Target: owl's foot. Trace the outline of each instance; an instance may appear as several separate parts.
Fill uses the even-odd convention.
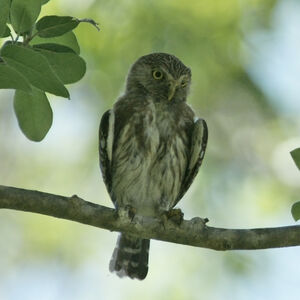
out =
[[[180,225],[182,222],[184,218],[184,213],[180,210],[182,209],[172,209],[168,211],[166,211],[164,212],[162,216],[163,225],[165,221],[170,220],[174,223],[178,225]]]
[[[131,219],[131,223],[132,222],[135,216],[137,211],[136,208],[133,207],[129,205],[126,206],[126,208],[128,213],[128,217]]]
[[[136,209],[130,205],[126,205],[126,206],[122,208],[119,208],[117,209],[117,213],[118,217],[122,218],[123,217],[129,218],[131,221],[132,223],[133,221],[133,220],[136,214]]]

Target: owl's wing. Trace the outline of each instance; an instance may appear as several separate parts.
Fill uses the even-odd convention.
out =
[[[183,181],[181,187],[179,194],[174,204],[174,207],[178,202],[184,195],[189,188],[197,174],[204,158],[204,156],[207,144],[208,136],[208,130],[207,125],[204,119],[199,119],[195,121],[193,126],[190,147],[189,156],[189,160]]]
[[[114,126],[114,114],[113,110],[107,110],[103,115],[101,119],[99,131],[99,152],[100,164],[100,168],[102,172],[103,180],[110,195],[111,193],[112,180],[111,177],[111,170],[112,150],[113,146]]]

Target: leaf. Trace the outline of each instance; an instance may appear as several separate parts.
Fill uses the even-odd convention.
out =
[[[38,17],[40,13],[41,7],[41,0],[13,0],[11,6],[10,13],[10,17],[11,23],[14,29],[18,34],[22,34],[23,33],[31,30],[33,25]]]
[[[298,149],[295,149],[292,151],[290,153],[293,159],[299,170],[300,170],[300,148],[296,148]]]
[[[49,2],[49,0],[41,0],[41,4],[43,5]]]
[[[27,79],[21,74],[6,64],[0,63],[0,89],[18,89],[29,92],[31,91],[31,88],[29,83]]]
[[[86,64],[84,60],[79,56],[71,49],[67,47],[55,44],[42,44],[40,45],[35,45],[34,48],[46,57],[50,65],[62,82],[65,84],[73,83],[79,81],[84,75],[86,71]]]
[[[47,38],[43,38],[36,36],[34,38],[31,42],[32,45],[46,43],[53,43],[66,46],[70,48],[76,52],[74,53],[80,54],[80,50],[79,45],[77,41],[77,39],[74,33],[74,32],[71,31],[57,37]]]
[[[10,28],[6,25],[5,30],[2,34],[2,36],[0,33],[0,38],[8,37],[9,36],[11,31],[10,32]]]
[[[31,93],[28,93],[20,90],[16,90],[14,98],[14,110],[20,127],[22,131],[28,139],[32,140],[37,142],[42,140],[45,136],[49,130],[52,124],[53,116],[52,110],[46,95],[45,93],[37,89],[33,89]]]
[[[7,64],[15,69],[28,79],[29,82],[34,86],[44,91],[51,93],[55,95],[64,97],[69,98],[69,93],[63,84],[55,74],[49,64],[47,59],[43,55],[38,53],[32,49],[25,47],[13,44],[7,44],[1,51],[1,55],[4,60]]]
[[[77,27],[80,22],[78,19],[68,16],[58,16],[52,15],[54,16],[46,16],[39,20],[36,25],[36,28],[40,37],[48,38],[62,35],[72,30]]]
[[[0,37],[5,37],[5,35],[4,35],[7,30],[6,27],[7,27],[6,24],[8,20],[9,16],[9,12],[11,3],[11,0],[0,0],[0,33]]]
[[[72,49],[66,46],[57,44],[55,43],[44,43],[40,44],[33,45],[34,50],[40,50],[40,49],[57,52],[64,53],[68,52],[70,53],[74,53],[76,52]]]
[[[295,221],[298,221],[300,218],[300,202],[297,202],[293,204],[291,210],[292,215]]]

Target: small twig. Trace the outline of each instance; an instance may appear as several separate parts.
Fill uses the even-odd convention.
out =
[[[92,19],[86,18],[82,19],[78,19],[79,22],[84,22],[89,23],[95,27],[98,31],[100,31],[100,27],[98,26],[99,24]]]
[[[23,44],[26,45],[28,45],[31,40],[33,40],[33,38],[37,36],[39,32],[38,31],[36,32],[32,35],[28,35],[28,37],[26,37],[26,40],[25,38]]]

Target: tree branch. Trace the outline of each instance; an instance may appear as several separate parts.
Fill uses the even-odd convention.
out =
[[[184,220],[180,226],[175,224],[171,221],[166,221],[163,225],[161,219],[150,218],[136,215],[132,221],[125,215],[118,216],[115,210],[83,200],[75,195],[71,197],[67,197],[36,191],[4,186],[0,186],[0,208],[11,209],[38,213],[81,223],[109,230],[130,233],[145,238],[161,240],[175,243],[219,250],[254,249],[260,249],[295,246],[300,245],[300,226],[291,226],[272,228],[242,229],[227,229],[210,227],[205,225],[205,221],[200,218],[194,218],[190,220]]]

